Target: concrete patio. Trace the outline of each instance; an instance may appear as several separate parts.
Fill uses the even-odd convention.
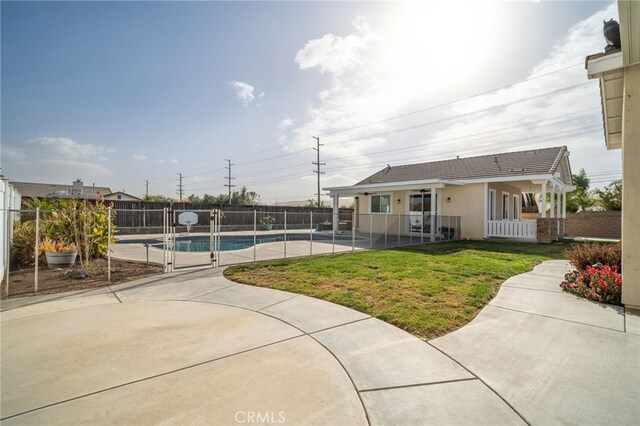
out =
[[[301,295],[233,283],[225,279],[218,268],[161,275],[116,286],[70,293],[2,301],[1,310],[1,418],[3,424],[123,424],[190,423],[215,424],[257,423],[318,424],[637,424],[640,420],[640,316],[620,308],[595,304],[561,292],[558,285],[566,268],[565,262],[550,261],[505,282],[496,298],[467,327],[426,343],[382,321],[343,307]]]

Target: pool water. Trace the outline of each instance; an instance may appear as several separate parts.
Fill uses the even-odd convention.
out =
[[[176,242],[176,251],[181,252],[210,252],[210,241],[208,237],[195,237],[190,239],[178,239]],[[219,251],[230,251],[251,248],[254,244],[254,237],[250,235],[246,236],[221,236]],[[284,234],[276,234],[265,236],[257,236],[255,240],[256,244],[279,242],[284,242]],[[309,241],[310,234],[287,234],[287,241]],[[333,239],[331,234],[324,235],[314,234],[313,241],[322,241],[329,242]],[[336,241],[341,240],[351,240],[350,236],[342,236],[336,236]],[[151,245],[162,248],[163,244],[155,242]]]

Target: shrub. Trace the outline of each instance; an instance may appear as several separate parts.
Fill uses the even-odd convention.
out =
[[[275,218],[272,217],[268,215],[261,218],[261,224],[265,225],[269,224],[273,224],[276,222]]]
[[[89,204],[85,201],[72,199],[53,200],[49,199],[42,200],[32,199],[27,203],[27,207],[31,209],[38,207],[44,208],[49,211],[40,212],[40,234],[42,241],[49,240],[59,242],[66,246],[74,245],[78,251],[80,261],[84,268],[90,263],[91,259],[106,256],[108,244],[108,227],[110,219],[107,208],[101,196],[94,204]],[[26,264],[34,262],[35,242],[35,213],[24,213],[20,222],[14,223],[14,236],[12,253],[17,264]],[[111,245],[115,244],[116,227],[112,222],[111,229]],[[116,213],[112,211],[111,222]]]
[[[46,239],[40,243],[39,249],[39,253],[48,252],[61,253],[65,253],[77,251],[77,248],[75,244],[66,244],[61,241],[54,241]]]
[[[601,268],[589,266],[580,271],[575,271],[565,274],[565,280],[560,285],[561,289],[597,302],[621,305],[621,294],[622,278],[618,267],[607,265]]]
[[[573,245],[571,249],[564,252],[564,257],[573,264],[577,270],[582,271],[588,267],[599,263],[603,265],[616,266],[621,271],[621,260],[622,252],[620,243],[614,244],[603,244],[584,242],[586,243]]]

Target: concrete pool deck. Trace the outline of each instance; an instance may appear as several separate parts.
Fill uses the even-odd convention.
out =
[[[3,424],[125,424],[190,423],[217,424],[256,423],[319,424],[539,424],[581,423],[637,424],[640,417],[640,317],[621,308],[591,303],[562,292],[557,288],[567,264],[553,260],[538,266],[534,271],[508,279],[497,295],[468,326],[427,343],[365,314],[313,298],[280,291],[237,284],[225,279],[220,268],[167,274],[101,289],[1,301],[2,358],[0,415]]]

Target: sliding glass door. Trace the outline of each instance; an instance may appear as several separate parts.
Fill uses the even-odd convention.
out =
[[[431,231],[431,199],[432,195],[430,191],[418,194],[409,194],[409,213],[410,227],[409,232],[413,234],[429,234]]]

